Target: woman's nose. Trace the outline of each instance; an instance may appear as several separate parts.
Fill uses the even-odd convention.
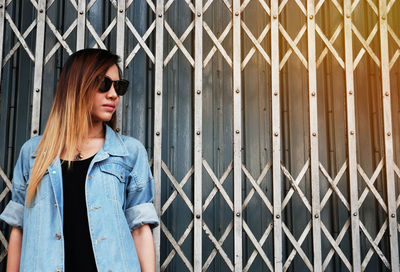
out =
[[[114,87],[114,83],[112,84],[111,85],[111,86],[108,92],[107,93],[107,97],[113,100],[116,100],[114,99],[118,98],[118,96]]]

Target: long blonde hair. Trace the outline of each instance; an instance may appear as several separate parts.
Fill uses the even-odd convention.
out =
[[[67,158],[73,158],[76,151],[77,145],[87,138],[89,127],[91,123],[92,96],[94,92],[98,90],[102,79],[110,67],[119,62],[119,57],[105,50],[99,49],[83,49],[72,54],[68,59],[63,68],[58,82],[55,96],[51,111],[42,137],[36,150],[37,154],[33,167],[29,182],[26,198],[27,203],[31,203],[35,196],[42,177],[55,158],[59,157],[61,153]],[[115,114],[108,123],[115,129]]]

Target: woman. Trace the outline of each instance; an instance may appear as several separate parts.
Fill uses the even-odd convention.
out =
[[[0,217],[4,221],[12,226],[8,250],[7,271],[112,271],[116,272],[129,271],[155,271],[155,255],[151,228],[158,225],[159,221],[152,202],[154,189],[146,151],[142,144],[133,138],[119,135],[114,132],[115,124],[115,112],[119,102],[119,97],[125,93],[129,82],[120,79],[121,74],[117,65],[119,57],[105,50],[95,49],[83,49],[70,56],[65,65],[60,76],[54,101],[43,135],[28,140],[22,147],[14,171],[13,179],[12,198]]]

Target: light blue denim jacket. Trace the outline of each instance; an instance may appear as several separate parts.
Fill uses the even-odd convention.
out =
[[[105,142],[102,148],[95,156],[90,164],[86,178],[86,185],[85,189],[89,228],[96,264],[99,272],[111,271],[116,272],[140,271],[140,267],[130,230],[148,223],[152,228],[160,223],[153,204],[154,187],[146,150],[140,142],[132,137],[120,136],[107,126]],[[12,199],[1,214],[0,219],[11,225],[22,228],[23,232],[20,271],[46,272],[51,271],[59,272],[64,271],[63,201],[62,171],[59,158],[55,159],[44,175],[33,203],[25,206],[25,195],[36,154],[35,150],[40,140],[39,136],[27,141],[21,149],[14,171],[12,193]]]

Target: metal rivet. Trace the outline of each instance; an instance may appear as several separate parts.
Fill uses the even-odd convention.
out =
[[[278,96],[278,92],[274,92],[274,96]]]
[[[389,132],[388,131],[387,136],[391,136],[391,132]]]
[[[389,92],[385,92],[385,96],[389,96]]]
[[[162,16],[161,12],[159,15],[158,13],[158,17],[161,18]]]
[[[313,15],[310,15],[309,18],[312,19],[313,19]]]
[[[123,9],[120,9],[119,12],[122,13],[123,13]]]
[[[197,14],[198,17],[201,17],[201,13],[199,11]]]
[[[40,89],[38,88],[34,90],[37,92],[40,92]]]
[[[37,134],[39,132],[36,130],[37,129],[33,130],[33,134]]]
[[[354,93],[351,91],[349,91],[349,95],[352,95]]]
[[[314,217],[316,218],[319,218],[319,215],[317,214],[316,213]]]
[[[0,5],[0,8],[3,8],[3,5]]]
[[[234,131],[237,133],[235,134],[239,134],[240,131],[238,130]]]
[[[277,19],[277,15],[273,15],[273,19]]]
[[[311,95],[312,96],[314,97],[315,96],[315,92],[312,92]]]
[[[158,137],[160,134],[160,132],[157,131],[156,134]]]
[[[119,133],[120,132],[120,128],[116,128],[116,132]]]
[[[391,215],[392,218],[395,218],[395,214],[393,212]]]
[[[201,94],[201,90],[197,90],[197,94]]]
[[[40,9],[39,12],[42,13],[43,13],[43,9]]]
[[[277,131],[276,133],[275,131],[274,136],[276,136],[277,138],[278,134]]]
[[[238,218],[240,216],[240,212],[237,212],[236,215]]]
[[[239,12],[235,12],[235,15],[238,16],[239,16]]]
[[[354,135],[354,131],[350,131],[350,135]]]
[[[280,217],[280,215],[276,215],[276,218],[279,219]]]
[[[80,11],[79,14],[82,15],[85,13],[82,11]]]
[[[353,216],[357,216],[357,212],[355,212],[354,211]]]
[[[157,95],[161,95],[161,91],[157,91]]]
[[[199,135],[200,135],[200,131],[197,131],[196,134]]]
[[[346,17],[349,18],[351,17],[350,14],[347,14]]]
[[[382,20],[385,20],[386,18],[386,16],[384,15],[382,15]]]
[[[316,137],[314,136],[318,135],[314,132],[313,134],[312,132],[312,136]]]
[[[239,89],[236,89],[236,93],[239,93],[240,92]]]
[[[196,216],[197,219],[200,219],[201,216],[198,214]]]

